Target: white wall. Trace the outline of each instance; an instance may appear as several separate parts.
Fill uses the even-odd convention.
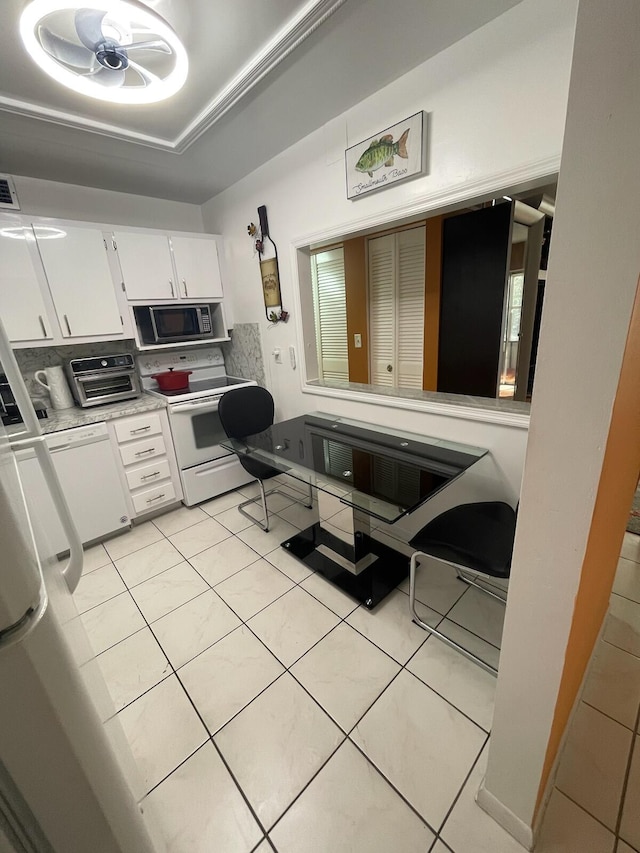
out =
[[[447,200],[462,199],[516,182],[525,172],[546,175],[558,165],[563,132],[576,2],[557,3],[552,0],[525,0],[515,8],[407,74],[287,150],[203,206],[204,230],[224,234],[233,285],[236,322],[261,322],[268,384],[274,394],[280,419],[319,409],[425,433],[447,436],[490,448],[515,493],[519,487],[527,430],[345,401],[301,393],[301,371],[292,372],[286,348],[298,345],[298,318],[293,310],[295,281],[292,246],[310,235],[350,233],[365,220],[374,224],[400,217],[408,211],[440,208]],[[344,148],[420,110],[428,111],[428,175],[355,201],[345,199]],[[249,221],[257,221],[257,206],[267,204],[271,234],[279,248],[283,306],[293,312],[288,324],[271,325],[265,320],[258,264],[246,229]],[[276,365],[271,354],[276,346],[284,351],[283,364]]]
[[[580,0],[565,137],[548,274],[517,539],[515,545],[486,784],[486,790],[526,826],[532,822],[547,744],[556,710],[556,702],[602,467],[640,267],[640,178],[637,155],[640,132],[640,103],[638,99],[640,7],[636,0]],[[611,536],[622,536],[622,530],[609,532]],[[614,567],[601,566],[604,574]]]
[[[201,207],[197,205],[112,191],[21,176],[13,176],[22,213],[29,215],[154,228],[199,232],[203,231]]]

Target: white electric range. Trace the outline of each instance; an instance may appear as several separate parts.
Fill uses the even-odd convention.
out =
[[[189,350],[177,350],[140,354],[136,359],[144,390],[166,401],[171,429],[182,483],[185,504],[191,506],[221,494],[253,480],[239,463],[236,456],[219,445],[225,436],[218,414],[220,396],[231,389],[256,385],[255,381],[226,375],[222,351],[217,347],[199,347]],[[188,391],[161,392],[152,375],[166,371],[170,368],[191,370]]]

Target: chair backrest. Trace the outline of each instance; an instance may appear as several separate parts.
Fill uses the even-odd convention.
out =
[[[224,430],[229,438],[241,438],[261,432],[271,426],[274,420],[274,404],[272,396],[267,390],[259,386],[251,386],[227,391],[222,395],[219,404],[218,413]]]

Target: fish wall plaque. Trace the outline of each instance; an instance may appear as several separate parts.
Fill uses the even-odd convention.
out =
[[[370,192],[388,187],[399,182],[423,173],[425,166],[424,124],[425,113],[421,111],[359,143],[345,150],[347,193],[348,199],[356,199]]]

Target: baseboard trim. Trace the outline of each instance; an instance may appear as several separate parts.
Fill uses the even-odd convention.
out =
[[[485,787],[484,777],[476,797],[476,803],[481,808],[513,837],[519,843],[528,851],[533,850],[534,838],[533,828],[519,818],[489,791]]]

